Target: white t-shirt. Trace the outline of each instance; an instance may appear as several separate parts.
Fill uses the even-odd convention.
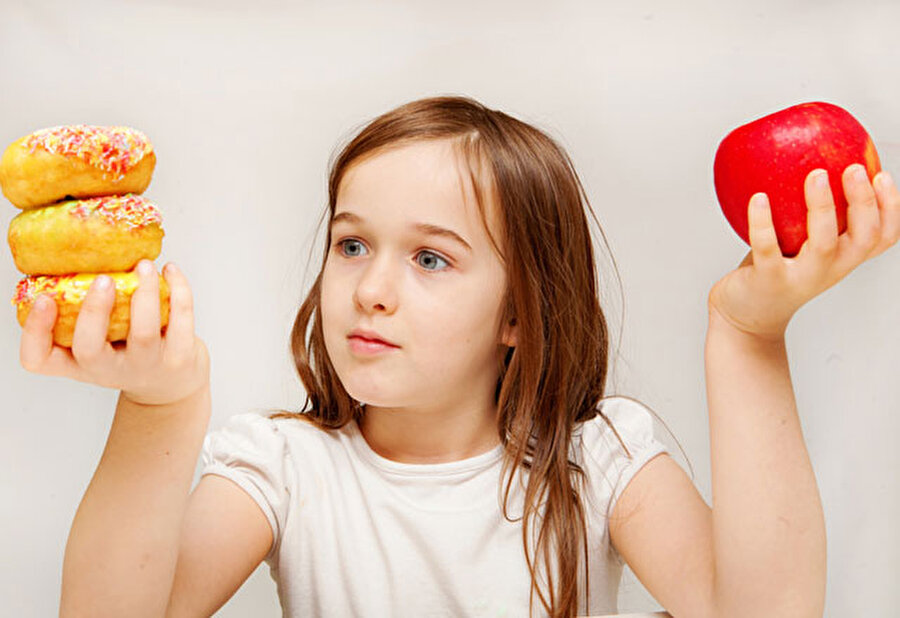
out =
[[[529,615],[530,577],[525,558],[521,522],[505,520],[501,508],[502,446],[473,458],[441,464],[404,464],[381,457],[368,446],[355,421],[338,430],[323,430],[297,419],[271,419],[255,412],[232,416],[224,427],[207,435],[203,447],[203,474],[215,474],[231,479],[257,502],[271,525],[275,541],[265,560],[276,582],[284,616],[440,616],[517,617]],[[602,408],[629,449],[629,459],[610,427],[599,415],[577,430],[573,450],[586,472],[590,488],[584,497],[588,523],[590,606],[581,608],[583,614],[615,613],[623,561],[610,544],[606,519],[622,490],[642,465],[667,448],[653,437],[652,418],[642,405],[623,397],[604,399]],[[521,516],[521,494],[512,485],[509,516]],[[535,596],[535,614],[542,608]]]

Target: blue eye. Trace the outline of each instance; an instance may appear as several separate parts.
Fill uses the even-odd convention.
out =
[[[359,247],[359,250],[361,250],[365,247],[360,242],[354,239],[346,239],[338,242],[337,244],[342,254],[351,257],[355,257],[361,254],[351,251],[347,251],[348,246],[352,247],[355,246]]]
[[[417,255],[417,263],[426,270],[434,271],[443,270],[443,268],[431,267],[436,261],[443,262],[447,267],[450,264],[442,257],[430,251],[422,251]],[[421,256],[427,256],[426,260],[418,259]]]

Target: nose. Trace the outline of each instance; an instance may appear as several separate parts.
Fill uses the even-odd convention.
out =
[[[390,314],[395,311],[397,302],[397,294],[396,283],[400,274],[392,268],[387,255],[381,255],[370,261],[357,283],[353,298],[360,310],[366,313],[374,313],[381,312]]]

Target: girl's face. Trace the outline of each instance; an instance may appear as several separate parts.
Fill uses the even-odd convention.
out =
[[[322,276],[321,311],[326,349],[343,386],[353,398],[370,406],[398,408],[415,407],[437,410],[461,406],[484,406],[492,398],[505,345],[514,345],[511,330],[498,339],[506,279],[504,269],[483,226],[468,173],[449,140],[429,140],[395,147],[362,159],[349,167],[340,184],[331,226],[331,245]],[[352,333],[359,328],[395,345],[374,349]],[[485,204],[488,222],[494,214],[492,204]]]

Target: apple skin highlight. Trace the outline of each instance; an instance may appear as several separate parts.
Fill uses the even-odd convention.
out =
[[[821,168],[827,170],[836,208],[839,234],[847,229],[847,204],[842,185],[842,173],[847,166],[856,163],[865,165],[870,181],[881,169],[879,158],[871,137],[861,124],[848,112],[839,106],[824,102],[812,102],[795,105],[733,129],[719,144],[714,161],[714,181],[717,196],[724,215],[738,235],[749,245],[747,208],[753,194],[764,191],[768,196],[777,237],[784,256],[794,257],[807,239],[807,210],[804,193],[805,178],[812,170]]]

